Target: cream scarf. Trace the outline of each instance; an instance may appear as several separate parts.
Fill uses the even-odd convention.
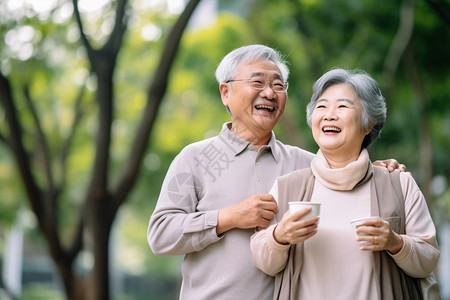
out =
[[[335,169],[331,169],[325,157],[319,149],[315,157],[311,163],[311,169],[313,174],[320,183],[331,190],[348,191],[364,183],[372,177],[373,171],[373,167],[370,161],[368,151],[365,149],[362,150],[357,160],[342,168]]]

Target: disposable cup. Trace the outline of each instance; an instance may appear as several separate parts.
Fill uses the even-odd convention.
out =
[[[311,202],[306,202],[296,201],[294,202],[288,202],[290,211],[291,215],[292,214],[307,207],[311,207],[311,211],[300,219],[301,220],[320,215],[320,211],[321,203]]]
[[[356,235],[363,236],[368,234],[362,233],[357,234],[356,231],[358,227],[360,227],[365,220],[373,218],[380,218],[377,216],[369,216],[371,217],[367,217],[355,219],[350,221],[352,227]],[[358,243],[363,244],[372,244],[371,242],[367,241],[361,241]]]

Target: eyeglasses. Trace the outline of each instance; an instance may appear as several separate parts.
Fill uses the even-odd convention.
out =
[[[251,79],[240,79],[230,80],[226,81],[226,83],[238,81],[246,81],[250,87],[256,90],[260,91],[265,89],[269,83],[270,82],[269,81],[262,79],[255,79],[249,78]],[[284,82],[284,83],[280,80],[276,80],[271,82],[270,83],[269,87],[270,86],[273,91],[277,93],[286,92],[289,86],[288,82]]]

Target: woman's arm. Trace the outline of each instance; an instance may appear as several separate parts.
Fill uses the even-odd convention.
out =
[[[423,278],[427,276],[436,268],[440,254],[436,239],[436,230],[423,194],[417,185],[412,176],[401,172],[400,178],[403,194],[405,198],[406,234],[401,236],[404,242],[402,249],[396,255],[391,255],[399,267],[403,269],[408,275],[418,278]]]
[[[267,228],[267,229],[256,232],[251,238],[250,242],[250,246],[252,254],[252,261],[254,265],[267,274],[273,276],[283,270],[287,262],[290,244],[284,245],[278,243],[274,240],[273,236],[273,232],[277,224],[274,224]]]

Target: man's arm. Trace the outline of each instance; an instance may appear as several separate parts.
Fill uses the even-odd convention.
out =
[[[157,255],[182,255],[193,252],[199,251],[211,244],[220,240],[216,233],[218,209],[205,211],[197,211],[198,202],[199,202],[197,191],[202,190],[195,186],[196,182],[189,164],[189,155],[182,153],[175,158],[170,167],[164,180],[156,207],[150,219],[147,234],[148,243],[153,252]]]

